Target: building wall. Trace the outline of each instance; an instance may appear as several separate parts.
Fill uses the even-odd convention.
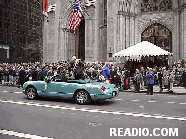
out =
[[[173,60],[176,61],[186,57],[186,37],[186,17],[186,13],[185,6],[186,0],[172,0],[172,8],[166,11],[140,12],[140,8],[142,0],[107,0],[107,22],[108,23],[104,24],[104,0],[96,0],[96,6],[91,6],[84,9],[83,17],[85,20],[85,62],[106,61],[112,61],[113,59],[112,54],[129,47],[137,43],[141,42],[141,35],[144,30],[149,26],[155,23],[159,23],[163,25],[169,29],[172,33],[172,44]],[[66,60],[70,60],[73,55],[78,55],[79,33],[78,35],[79,29],[76,30],[76,33],[70,32],[68,24],[72,10],[72,1],[64,0],[52,0],[51,2],[52,4],[56,3],[58,6],[53,19],[52,17],[52,13],[49,13],[49,23],[45,22],[44,29],[45,33],[44,42],[44,56],[45,62],[53,62]],[[81,0],[82,4],[85,0]],[[121,62],[120,60],[117,62]]]
[[[0,45],[8,46],[10,51],[9,56],[10,54],[9,61],[10,62],[30,62],[40,61],[42,58],[42,54],[41,50],[42,46],[42,1],[40,0],[39,1],[25,0],[19,1],[21,0],[3,0],[5,1],[0,1]]]

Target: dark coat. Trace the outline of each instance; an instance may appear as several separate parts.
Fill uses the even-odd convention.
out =
[[[19,85],[23,85],[26,81],[26,72],[23,70],[22,69],[19,73],[19,78],[18,83]]]
[[[184,72],[182,76],[183,84],[184,87],[186,87],[186,72]]]
[[[117,70],[115,69],[110,71],[111,79],[111,84],[115,84],[116,82]]]

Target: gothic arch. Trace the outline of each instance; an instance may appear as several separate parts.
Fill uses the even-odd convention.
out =
[[[172,52],[172,32],[165,26],[159,23],[155,23],[149,26],[142,32],[141,37],[141,41],[148,41],[166,50],[170,52]]]
[[[142,22],[139,27],[139,32],[141,33],[148,27],[153,24],[157,23],[161,24],[165,26],[172,32],[173,32],[173,26],[170,22],[169,24],[169,21],[158,19],[152,19],[154,20],[145,21],[147,22]]]

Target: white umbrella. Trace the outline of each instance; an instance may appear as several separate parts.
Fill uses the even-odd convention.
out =
[[[149,42],[145,41],[144,41],[142,42],[141,42],[135,45],[121,51],[114,54],[113,57],[117,57],[132,56],[149,56],[164,55],[171,55],[173,54],[169,52],[164,50],[161,48]]]

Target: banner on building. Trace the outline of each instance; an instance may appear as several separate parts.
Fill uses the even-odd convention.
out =
[[[70,29],[73,29],[74,33],[76,29],[80,24],[80,23],[82,16],[83,12],[79,3],[78,0],[75,0],[73,4],[73,9],[69,23]]]
[[[43,14],[47,17],[48,17],[48,13],[47,15],[48,9],[48,0],[43,0]]]
[[[96,0],[88,0],[85,2],[85,6],[88,7],[92,5],[95,6]]]

